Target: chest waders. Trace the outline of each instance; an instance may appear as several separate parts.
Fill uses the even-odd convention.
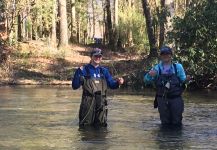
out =
[[[159,74],[158,78],[155,83],[157,91],[156,96],[158,97],[169,98],[173,98],[181,96],[183,92],[183,89],[182,84],[180,80],[177,76],[177,69],[176,64],[173,64],[175,72],[175,75],[174,73],[168,74],[163,74],[159,66]]]
[[[174,73],[170,74],[162,74],[159,66],[159,76],[155,83],[157,89],[156,96],[155,104],[157,104],[158,110],[160,114],[160,117],[162,124],[181,124],[182,119],[182,115],[184,108],[184,103],[181,96],[183,92],[183,88],[180,80],[177,76],[177,71],[176,64],[173,64],[175,71],[175,75]]]
[[[102,126],[106,126],[107,124],[107,102],[106,98],[107,84],[106,80],[100,67],[100,78],[94,78],[90,76],[90,73],[88,67],[84,67],[84,68],[86,71],[86,76],[84,76],[84,81],[82,86],[83,88],[82,100],[80,105],[79,116],[79,125],[82,126],[91,125]]]

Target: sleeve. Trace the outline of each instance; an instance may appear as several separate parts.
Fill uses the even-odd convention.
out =
[[[147,73],[144,75],[144,79],[143,79],[146,85],[147,84],[151,84],[151,82],[152,82],[156,79],[159,74],[159,69],[158,65],[156,65],[150,70],[154,70],[157,71],[157,75],[154,77],[150,76],[149,73]]]
[[[118,81],[114,80],[110,73],[109,73],[108,69],[104,68],[103,71],[104,69],[104,73],[108,87],[111,89],[115,89],[119,88],[119,85]]]
[[[177,75],[182,82],[184,82],[186,80],[186,76],[183,66],[181,64],[177,64]]]
[[[80,77],[81,79],[82,74],[83,74],[81,69],[79,67],[75,72],[74,77],[72,79],[72,88],[75,90],[79,88],[80,88],[81,84]]]

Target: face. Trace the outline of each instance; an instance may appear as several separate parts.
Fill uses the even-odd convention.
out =
[[[98,63],[99,65],[102,59],[102,55],[95,55],[91,57],[91,61],[94,63],[98,65]]]
[[[161,54],[160,57],[162,61],[162,62],[167,63],[172,61],[172,55],[170,54]]]

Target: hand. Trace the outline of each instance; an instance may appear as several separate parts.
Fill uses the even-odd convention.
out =
[[[118,78],[117,80],[119,85],[122,85],[124,83],[124,79],[122,78]]]
[[[83,85],[84,84],[84,80],[85,80],[84,76],[80,76],[80,84]]]
[[[154,70],[150,70],[148,74],[152,77],[156,76],[157,72]]]
[[[191,76],[189,75],[186,76],[186,81],[190,81],[191,80]]]

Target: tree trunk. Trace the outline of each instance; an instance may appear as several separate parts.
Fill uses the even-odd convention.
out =
[[[108,39],[109,41],[108,42],[111,47],[114,43],[113,36],[112,22],[111,13],[110,0],[106,0],[106,5],[107,19],[107,23],[108,35]]]
[[[80,43],[80,14],[78,12],[77,17],[77,42]]]
[[[51,45],[54,47],[56,47],[56,40],[57,42],[56,33],[56,9],[57,11],[56,4],[56,0],[53,0],[53,7],[52,22],[52,27],[51,31],[52,29],[51,34]]]
[[[58,0],[59,2],[59,7],[60,23],[60,32],[59,43],[59,47],[64,47],[68,45],[68,35],[67,31],[68,33],[67,17],[66,4],[66,0]]]
[[[75,4],[75,0],[71,0],[71,35],[70,40],[73,44],[75,42],[76,36],[76,15]]]
[[[160,30],[159,41],[159,47],[161,48],[162,47],[164,43],[165,33],[165,23],[167,22],[166,17],[166,13],[165,0],[161,0],[161,6],[160,19],[159,17],[160,24],[159,22],[160,26]]]
[[[146,23],[146,27],[148,35],[149,42],[150,48],[150,52],[149,57],[154,57],[158,56],[156,42],[155,36],[154,35],[152,22],[150,10],[147,0],[142,0],[143,9]]]
[[[94,40],[95,34],[96,28],[95,30],[96,25],[95,12],[94,0],[92,0],[92,4],[91,2],[92,6],[92,9],[93,21],[92,20],[93,24],[93,33],[92,37]]]
[[[22,27],[21,16],[22,15],[18,14],[17,22],[18,26],[17,33],[17,38],[19,42],[22,41]]]
[[[107,29],[106,16],[106,7],[105,9],[104,4],[102,0],[103,14],[103,42],[104,46],[106,43],[107,37],[106,39],[107,33],[107,31],[106,33]]]
[[[84,30],[84,45],[88,45],[87,44],[88,37],[87,30]]]
[[[22,33],[23,37],[22,35],[23,41],[26,41],[26,32],[27,34],[26,23],[27,19],[25,18],[23,18],[22,21]],[[23,13],[23,16],[25,16],[25,13]]]
[[[33,36],[33,32],[32,34],[33,29],[32,31],[33,26],[32,21],[31,19],[31,23],[29,31],[29,40],[30,40],[34,39],[32,38]]]
[[[128,32],[128,45],[130,48],[133,44],[133,33],[131,28]],[[128,7],[133,8],[134,8],[134,0],[128,0]],[[129,23],[132,24],[132,21]]]
[[[114,14],[115,12],[114,17],[114,27],[115,25],[114,30],[115,30],[114,33],[114,49],[117,49],[117,45],[119,37],[119,27],[118,16],[119,8],[118,10],[119,3],[118,5],[119,0],[116,0],[114,1],[115,5],[115,9]]]
[[[89,40],[92,36],[91,37],[92,29],[91,19],[89,15],[87,19],[88,19],[87,31],[88,33],[87,32],[88,36],[88,38]]]

